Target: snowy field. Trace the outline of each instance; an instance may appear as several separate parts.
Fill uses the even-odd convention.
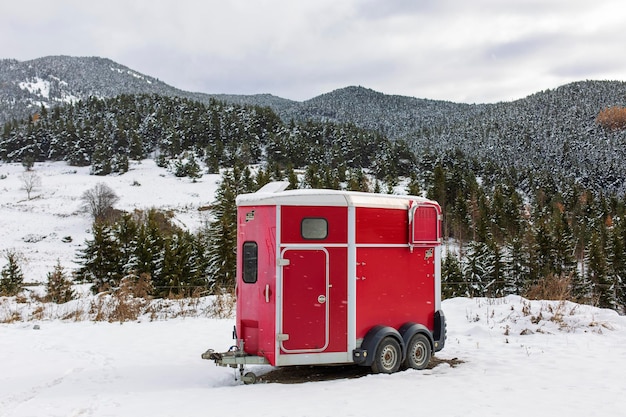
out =
[[[324,380],[292,384],[277,383],[239,384],[231,368],[222,368],[199,358],[206,349],[226,350],[232,343],[231,335],[234,319],[208,319],[204,313],[165,320],[145,315],[135,322],[117,323],[63,320],[64,310],[89,302],[87,296],[63,306],[51,305],[40,320],[33,310],[41,306],[0,299],[0,315],[19,309],[22,316],[35,319],[0,324],[0,417],[35,416],[290,416],[483,416],[623,416],[626,403],[626,385],[623,374],[626,364],[626,318],[612,311],[568,303],[526,300],[512,296],[497,300],[456,298],[442,302],[448,323],[448,339],[438,358],[462,361],[454,367],[445,362],[425,371],[410,370],[390,375],[368,375],[354,379]],[[58,260],[69,270],[75,268],[76,252],[90,235],[91,218],[80,209],[82,193],[101,181],[112,187],[121,199],[115,207],[126,210],[156,207],[174,210],[177,221],[193,230],[207,220],[207,212],[197,209],[212,203],[219,176],[203,176],[197,183],[175,177],[149,160],[133,164],[125,175],[102,177],[88,176],[88,168],[73,168],[61,163],[36,164],[35,171],[42,181],[28,200],[21,176],[24,169],[17,164],[0,164],[0,252],[9,249],[20,252],[25,260],[24,270],[26,282],[43,282]],[[201,299],[198,310],[207,311],[211,298]],[[260,374],[271,371],[268,366],[250,369]]]
[[[24,168],[19,164],[0,164],[0,229],[2,233],[0,244],[0,253],[7,249],[18,252],[24,260],[22,267],[26,282],[45,282],[48,272],[52,271],[58,260],[68,271],[76,268],[77,252],[91,236],[90,231],[92,220],[89,214],[83,210],[81,196],[98,183],[104,183],[114,190],[120,199],[115,208],[128,211],[155,207],[174,211],[176,222],[192,230],[208,220],[208,211],[198,211],[199,207],[209,206],[213,201],[220,175],[206,175],[194,182],[187,178],[178,178],[165,169],[156,166],[154,160],[145,160],[140,163],[132,161],[128,172],[121,175],[99,176],[89,175],[89,167],[71,167],[62,162],[36,163],[33,171],[41,183],[33,189],[29,201],[24,185]],[[0,267],[4,265],[4,259],[0,256]]]
[[[0,324],[0,416],[187,416],[388,416],[392,415],[491,416],[622,416],[626,402],[626,388],[623,372],[626,361],[626,319],[612,311],[566,303],[524,300],[510,295],[504,299],[454,299],[444,301],[443,306],[449,323],[447,344],[437,357],[464,361],[453,368],[445,362],[426,372],[409,370],[390,375],[368,375],[354,379],[326,380],[293,384],[271,383],[243,385],[234,379],[235,372],[199,358],[208,347],[226,351],[231,341],[232,319],[191,318],[123,323],[42,321]],[[251,367],[260,374],[269,371],[268,367]]]

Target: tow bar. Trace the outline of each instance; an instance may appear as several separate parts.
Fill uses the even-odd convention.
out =
[[[266,358],[247,354],[238,349],[236,346],[232,346],[227,352],[216,352],[211,348],[201,355],[202,359],[213,360],[217,366],[236,368],[239,368],[239,379],[245,384],[253,384],[257,382],[257,376],[252,372],[245,372],[245,365],[266,365],[270,364]]]

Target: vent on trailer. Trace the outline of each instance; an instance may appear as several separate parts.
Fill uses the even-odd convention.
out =
[[[422,203],[411,201],[408,212],[409,220],[409,245],[413,246],[434,245],[440,243],[441,233],[441,215],[439,207],[435,205]]]

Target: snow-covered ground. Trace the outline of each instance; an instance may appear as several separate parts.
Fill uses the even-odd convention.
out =
[[[79,321],[67,311],[87,309],[94,296],[82,287],[83,298],[61,306],[0,300],[0,316],[6,317],[19,310],[20,316],[31,320],[0,324],[0,417],[39,416],[327,416],[439,415],[444,416],[622,416],[626,405],[626,386],[622,372],[626,364],[626,318],[612,311],[568,303],[526,300],[513,296],[502,299],[453,299],[442,302],[448,324],[448,340],[438,358],[463,361],[454,367],[444,362],[425,372],[410,370],[390,375],[369,375],[354,379],[326,380],[294,384],[270,383],[243,385],[234,379],[235,372],[199,358],[206,349],[226,350],[231,344],[233,319],[207,318],[211,297],[198,300],[197,314],[151,316],[145,315],[135,322],[118,323]],[[36,164],[35,170],[42,182],[28,201],[21,177],[24,168],[17,164],[0,165],[0,251],[11,249],[21,252],[26,260],[24,271],[27,282],[43,282],[58,260],[68,269],[75,268],[76,252],[90,235],[91,219],[80,209],[82,192],[103,181],[121,197],[116,207],[127,210],[157,207],[174,210],[178,221],[192,229],[206,221],[207,212],[197,209],[212,203],[219,176],[205,176],[195,183],[175,177],[149,160],[133,164],[128,174],[104,177],[88,176],[88,168],[73,168],[61,163]],[[252,369],[259,374],[272,370],[267,366]]]
[[[408,370],[391,375],[369,375],[354,379],[327,380],[293,384],[269,383],[242,385],[234,379],[235,372],[199,358],[208,347],[226,351],[231,342],[232,319],[188,318],[127,323],[42,321],[0,324],[0,416],[151,416],[387,416],[391,415],[492,416],[622,416],[626,401],[623,371],[626,363],[626,319],[612,311],[566,303],[531,301],[511,296],[504,299],[452,299],[443,302],[448,321],[448,341],[437,357],[464,361],[453,368],[445,362],[427,371]],[[268,372],[267,366],[252,369],[259,373]]]
[[[130,171],[122,175],[100,176],[89,175],[89,167],[71,167],[62,162],[35,164],[33,173],[40,179],[40,185],[34,188],[29,201],[24,186],[24,168],[19,164],[0,164],[0,228],[2,235],[0,242],[0,254],[7,249],[15,251],[23,257],[22,267],[26,282],[45,282],[48,272],[52,271],[58,259],[65,268],[71,270],[76,267],[77,252],[91,236],[89,231],[92,221],[88,213],[83,210],[81,196],[98,183],[104,183],[113,189],[120,199],[115,207],[122,210],[146,209],[156,207],[175,211],[177,222],[192,230],[208,219],[208,212],[197,209],[212,204],[220,175],[205,175],[194,183],[189,178],[178,178],[166,170],[157,166],[152,159],[139,162],[131,162]],[[7,262],[0,255],[0,268]]]

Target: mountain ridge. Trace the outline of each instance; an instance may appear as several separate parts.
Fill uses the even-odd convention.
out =
[[[290,100],[267,93],[247,95],[209,93],[185,91],[167,84],[154,77],[141,73],[108,58],[96,57],[77,57],[59,55],[38,58],[26,61],[11,59],[0,59],[0,124],[5,123],[13,119],[24,119],[37,112],[42,104],[49,107],[95,96],[101,98],[112,97],[122,94],[155,94],[181,97],[206,103],[215,100],[241,105],[268,106],[285,121],[292,119],[302,121],[307,119],[343,123],[353,123],[360,127],[378,131],[392,138],[404,137],[419,129],[424,123],[437,124],[453,122],[477,115],[491,107],[514,106],[558,90],[573,88],[580,89],[582,83],[608,83],[612,85],[624,85],[619,81],[577,81],[551,89],[540,91],[519,99],[494,103],[475,103],[471,104],[384,93],[365,87],[352,85],[321,94],[303,101]],[[626,92],[623,96],[626,103]]]
[[[249,104],[279,108],[292,101],[268,94],[249,95],[209,94],[185,91],[169,85],[153,77],[141,73],[107,58],[95,57],[75,57],[60,55],[39,58],[27,61],[20,61],[13,59],[0,59],[0,124],[5,123],[13,119],[24,119],[37,112],[42,104],[48,107],[73,102],[91,97],[106,98],[124,94],[154,94],[181,97],[206,103],[213,99],[240,104]]]
[[[390,139],[405,141],[418,158],[435,158],[440,161],[457,159],[455,155],[464,155],[476,168],[477,175],[488,176],[492,172],[510,172],[516,183],[533,182],[526,177],[540,174],[555,178],[555,190],[564,177],[573,183],[608,192],[626,193],[626,180],[618,173],[626,171],[626,131],[612,131],[604,129],[595,121],[599,113],[610,106],[626,107],[626,81],[579,81],[535,93],[513,101],[481,104],[469,104],[385,94],[360,86],[347,86],[301,102],[284,99],[270,94],[242,95],[194,93],[180,90],[105,58],[54,56],[28,61],[0,60],[0,122],[27,118],[38,111],[42,103],[53,105],[94,96],[112,97],[122,94],[152,94],[180,97],[205,103],[215,100],[232,104],[268,107],[286,123],[324,122],[350,125],[376,132]]]

